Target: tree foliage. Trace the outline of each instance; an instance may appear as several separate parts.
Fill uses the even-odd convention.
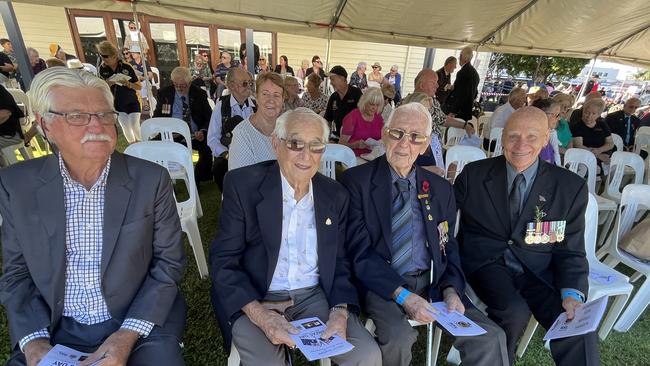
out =
[[[509,54],[501,54],[498,66],[499,70],[504,70],[511,75],[516,75],[523,74],[531,78],[535,78],[540,81],[544,82],[551,78],[563,79],[576,77],[580,72],[584,66],[588,64],[589,60],[585,59],[561,57],[521,55]]]
[[[635,74],[634,77],[637,80],[650,80],[650,70],[642,70]]]

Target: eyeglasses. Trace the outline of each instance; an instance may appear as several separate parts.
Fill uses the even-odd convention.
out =
[[[188,86],[188,84],[186,83],[181,84],[179,83],[172,83],[175,88],[187,88]]]
[[[371,66],[372,69],[376,69],[379,67],[375,66]]]
[[[123,56],[124,55],[126,56],[130,54],[130,52],[123,52]]]
[[[85,126],[89,124],[92,116],[96,117],[102,125],[114,125],[117,121],[118,113],[113,111],[108,112],[90,113],[77,112],[65,113],[49,110],[48,113],[64,117],[67,123],[74,126]]]
[[[552,113],[546,112],[547,115],[552,117],[554,118],[558,118],[560,114],[561,113]]]
[[[307,143],[301,140],[295,139],[281,139],[289,150],[297,152],[302,152],[307,145],[311,153],[318,154],[322,154],[326,149],[326,144],[322,142],[316,141],[311,142]]]
[[[251,87],[252,87],[253,83],[252,81],[235,81],[237,80],[233,81],[233,85],[238,86],[240,86],[244,88]]]
[[[405,137],[403,136],[408,136],[408,141],[415,145],[419,145],[427,141],[427,136],[416,132],[406,133],[404,130],[396,128],[387,128],[387,133],[390,138],[396,141],[400,141]]]

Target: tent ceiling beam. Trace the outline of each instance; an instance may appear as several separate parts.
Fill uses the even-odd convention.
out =
[[[478,42],[478,45],[481,46],[483,45],[491,39],[500,31],[506,27],[519,17],[539,1],[537,0],[532,0],[513,15],[504,22],[499,25],[495,30],[491,32],[485,37]]]

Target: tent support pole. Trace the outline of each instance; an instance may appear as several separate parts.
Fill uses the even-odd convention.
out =
[[[401,85],[400,85],[402,93],[401,97],[405,97],[404,90],[404,83],[407,77],[409,63],[411,58],[412,48],[411,46],[407,46],[407,51],[406,55],[404,68],[401,79]]]
[[[426,48],[425,53],[425,55],[423,65],[423,69],[432,69],[435,56],[436,50],[435,48]]]
[[[577,105],[581,95],[585,97],[588,93],[585,89],[591,76],[596,62],[598,58],[599,54],[596,54],[592,60],[592,62],[588,73],[582,85],[580,93],[576,99],[573,107],[574,109]]]
[[[149,101],[150,117],[153,117],[153,113],[151,99],[153,96],[152,92],[152,88],[147,70],[147,56],[145,51],[144,53],[145,48],[143,47],[142,40],[140,36],[141,29],[137,14],[136,1],[132,0],[132,7],[134,23],[135,23],[138,34],[138,43],[140,48],[140,52],[142,60],[143,71],[143,75],[145,82],[145,86],[147,93],[147,100]]]
[[[252,76],[254,81],[255,77],[255,66],[254,47],[254,31],[250,28],[246,28],[245,32],[246,36],[246,50],[247,70]]]
[[[29,61],[25,45],[15,14],[11,1],[0,1],[0,12],[7,31],[7,35],[14,47],[14,54],[18,62],[18,65],[25,89],[28,90],[31,84],[33,77],[33,70]]]

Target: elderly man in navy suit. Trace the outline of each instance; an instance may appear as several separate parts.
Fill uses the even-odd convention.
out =
[[[427,323],[436,320],[436,312],[429,302],[445,301],[448,309],[463,313],[487,330],[487,334],[475,337],[458,337],[454,344],[460,349],[463,365],[507,365],[505,335],[501,329],[467,301],[462,301],[465,285],[465,279],[460,266],[457,244],[453,234],[456,217],[456,206],[452,186],[442,178],[414,165],[417,156],[425,152],[431,140],[432,119],[425,107],[417,102],[398,107],[388,119],[382,133],[386,154],[369,163],[347,170],[343,176],[343,182],[350,192],[348,235],[349,252],[353,261],[354,273],[362,285],[362,298],[365,302],[364,310],[376,325],[377,341],[382,352],[383,364],[388,366],[407,365],[411,364],[411,348],[419,333],[409,325],[408,318]]]
[[[348,210],[348,194],[343,186],[317,172],[329,135],[327,121],[307,108],[299,108],[284,114],[278,118],[272,139],[272,145],[278,161],[269,161],[231,171],[225,176],[220,230],[212,245],[210,252],[213,303],[228,350],[231,337],[238,350],[244,365],[288,365],[282,345],[295,346],[290,334],[298,331],[288,321],[315,316],[326,322],[327,328],[322,338],[337,334],[356,346],[353,351],[331,358],[340,365],[379,365],[381,354],[376,344],[354,313],[358,306],[357,293],[351,281],[350,266],[344,244]]]
[[[468,164],[456,180],[454,185],[458,207],[462,212],[459,235],[460,251],[464,270],[472,287],[481,300],[486,304],[489,317],[502,327],[506,333],[510,364],[514,363],[516,345],[529,320],[531,312],[543,327],[548,329],[560,313],[565,312],[571,320],[575,311],[586,300],[588,289],[588,263],[585,255],[584,236],[584,216],[588,199],[587,185],[583,179],[567,170],[547,163],[539,159],[539,152],[549,141],[549,131],[545,113],[534,107],[524,107],[514,112],[506,123],[502,138],[504,155]],[[553,358],[557,365],[599,365],[597,335],[593,332],[585,335],[552,340],[550,345]]]

